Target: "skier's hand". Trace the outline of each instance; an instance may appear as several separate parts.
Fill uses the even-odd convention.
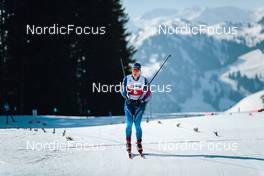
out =
[[[128,98],[126,98],[126,102],[128,105],[131,104],[131,100]]]
[[[140,105],[145,103],[145,101],[141,99],[139,99],[138,101],[137,99],[137,104]]]

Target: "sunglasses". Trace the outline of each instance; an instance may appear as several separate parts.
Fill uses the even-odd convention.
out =
[[[132,71],[135,72],[140,72],[140,70],[136,68],[133,68]]]

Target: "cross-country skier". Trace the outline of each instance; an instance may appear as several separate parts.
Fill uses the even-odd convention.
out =
[[[125,76],[125,77],[122,84],[122,89],[121,93],[122,95],[125,99],[125,103],[124,108],[126,119],[126,132],[125,130],[126,136],[127,150],[129,154],[129,157],[131,157],[131,141],[132,127],[133,123],[135,124],[136,132],[137,145],[137,149],[140,154],[142,154],[143,150],[141,142],[142,142],[142,135],[141,122],[143,114],[145,109],[146,103],[150,100],[151,94],[150,88],[149,88],[147,79],[145,77],[141,76],[141,66],[139,63],[135,63],[132,68],[132,74]]]
[[[12,122],[16,122],[15,121],[12,114],[9,103],[7,102],[6,102],[3,107],[4,114],[6,115],[6,124],[8,124],[8,119],[9,115],[12,120]]]

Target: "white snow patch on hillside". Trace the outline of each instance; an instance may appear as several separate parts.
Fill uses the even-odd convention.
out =
[[[263,96],[263,100],[264,98],[264,90],[262,90],[247,97],[243,99],[230,109],[226,112],[250,112],[259,110],[264,108],[264,103],[261,97]]]
[[[254,78],[256,75],[264,77],[264,55],[262,51],[258,49],[256,49],[239,57],[238,61],[237,61],[233,64],[230,67],[223,75],[223,76],[227,78],[229,73],[232,73],[240,71],[241,75],[245,75],[249,78]],[[262,79],[264,79],[263,77]]]
[[[258,49],[255,50],[250,52],[246,54],[241,56],[238,61],[242,63],[240,65],[239,63],[234,66],[234,69],[239,68],[240,72],[252,78],[256,76],[254,75],[260,75],[264,76],[264,55],[262,51]]]
[[[150,78],[154,75],[159,68],[160,67],[160,63],[157,61],[157,57],[156,55],[150,58],[150,62],[147,64],[143,66],[142,67],[142,73],[145,77]]]
[[[256,9],[252,12],[252,16],[251,14],[253,20],[257,22],[257,21],[261,20],[264,16],[264,7],[261,7]]]

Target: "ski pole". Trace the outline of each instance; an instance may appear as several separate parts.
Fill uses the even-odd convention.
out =
[[[122,58],[120,60],[123,74],[123,77],[125,77],[125,73],[124,66]]]
[[[151,80],[147,85],[148,87],[154,79],[160,71],[167,61],[171,56],[171,54],[169,54],[163,63],[155,74]],[[141,94],[137,100],[140,100],[143,94]],[[136,117],[138,113],[136,111],[134,115]]]
[[[155,74],[151,80],[147,85],[148,87],[154,79],[160,71],[164,65],[171,56],[171,54],[169,54],[163,63]],[[141,97],[140,95],[138,99],[139,101],[142,96],[144,94],[141,94]]]
[[[160,71],[164,65],[171,56],[171,54],[169,54],[163,63],[160,67],[159,69],[155,74],[151,80],[148,84],[149,86],[151,83]]]

